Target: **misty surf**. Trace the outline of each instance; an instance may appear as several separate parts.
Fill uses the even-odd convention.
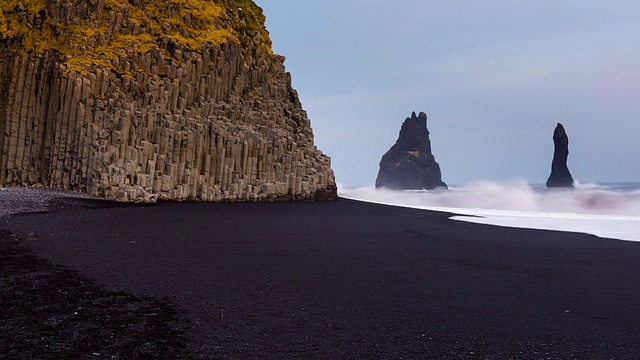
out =
[[[606,238],[634,241],[640,241],[640,183],[582,184],[577,183],[574,189],[547,189],[542,185],[531,185],[524,181],[500,182],[480,181],[461,186],[454,186],[447,190],[422,190],[401,191],[370,187],[352,188],[340,187],[340,197],[375,203],[454,213],[453,220],[512,227],[542,229],[586,233]]]

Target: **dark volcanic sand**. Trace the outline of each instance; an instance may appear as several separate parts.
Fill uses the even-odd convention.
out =
[[[185,358],[284,359],[288,358],[355,359],[569,359],[637,359],[640,355],[640,243],[610,240],[579,234],[491,227],[448,220],[447,214],[341,200],[334,203],[209,204],[199,203],[163,203],[153,206],[117,205],[103,201],[58,200],[57,209],[49,213],[14,216],[1,220],[0,226],[22,237],[17,241],[7,232],[0,234],[0,332],[0,357],[19,358],[116,358],[120,359]],[[74,312],[80,312],[82,319],[74,319]]]

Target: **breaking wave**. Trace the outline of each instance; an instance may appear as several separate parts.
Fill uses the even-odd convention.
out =
[[[532,186],[523,181],[501,183],[481,181],[467,185],[444,190],[422,191],[395,191],[370,187],[358,188],[342,188],[339,193],[341,197],[377,203],[456,213],[461,215],[452,217],[457,220],[504,226],[582,232],[604,237],[640,241],[640,184],[579,184],[573,189],[547,189],[542,186]]]

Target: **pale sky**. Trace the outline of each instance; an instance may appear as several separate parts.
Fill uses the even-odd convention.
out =
[[[337,0],[315,1],[285,0],[257,0],[265,13],[275,52],[286,57],[285,66],[292,73],[293,83],[311,120],[317,146],[331,157],[338,184],[351,187],[373,185],[380,158],[395,142],[403,120],[413,112],[427,112],[433,152],[442,169],[443,180],[449,184],[464,184],[480,180],[501,181],[522,179],[534,183],[544,183],[549,175],[553,151],[552,133],[557,122],[563,123],[570,140],[569,168],[575,179],[583,183],[609,181],[640,181],[640,8],[639,1],[543,0]]]

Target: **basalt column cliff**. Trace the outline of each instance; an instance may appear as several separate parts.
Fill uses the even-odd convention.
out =
[[[248,0],[1,0],[0,6],[0,182],[3,186],[42,184],[51,188],[70,189],[121,201],[153,201],[160,199],[219,201],[328,200],[336,197],[335,181],[329,158],[316,148],[310,123],[291,84],[290,74],[285,71],[283,57],[273,54],[261,9]]]

